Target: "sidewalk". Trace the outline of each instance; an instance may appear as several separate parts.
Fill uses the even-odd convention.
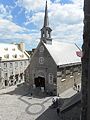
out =
[[[60,94],[60,98],[69,98],[76,94],[78,92],[72,88],[74,87],[71,88]],[[80,85],[80,90],[81,88],[81,84],[77,84]]]

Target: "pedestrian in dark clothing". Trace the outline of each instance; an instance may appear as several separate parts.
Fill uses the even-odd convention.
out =
[[[59,106],[57,109],[57,114],[59,117],[60,110]]]
[[[31,95],[32,97],[32,92]]]
[[[78,84],[78,88],[77,92],[81,91],[80,90],[80,86]]]
[[[77,90],[77,85],[78,84],[74,83],[74,90]]]

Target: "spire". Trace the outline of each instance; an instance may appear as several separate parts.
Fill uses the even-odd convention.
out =
[[[42,41],[47,44],[51,43],[50,44],[52,43],[51,32],[52,30],[49,26],[48,14],[47,7],[47,0],[46,0],[45,13],[44,20],[44,24],[42,29],[41,30],[41,41]]]
[[[48,27],[49,25],[48,17],[47,4],[47,0],[46,1],[46,5],[45,10],[44,23],[44,27]]]

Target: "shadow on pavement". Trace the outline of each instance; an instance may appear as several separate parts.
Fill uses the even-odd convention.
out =
[[[58,116],[57,111],[57,109],[55,108],[49,108],[44,112],[36,119],[34,120],[62,120],[61,117],[60,113]]]
[[[0,95],[8,94],[11,95],[22,95],[20,96],[26,95],[30,93],[29,86],[28,86],[24,83],[17,85],[17,88],[15,85],[15,89],[8,90],[10,91],[8,93],[8,91],[1,94]],[[12,85],[11,87],[13,87]],[[7,88],[6,87],[6,89],[7,89]],[[5,91],[6,91],[6,90],[5,89]]]
[[[1,93],[0,95],[8,94],[11,95],[17,95],[30,97],[42,99],[43,98],[51,96],[47,94],[44,92],[40,92],[42,91],[38,88],[35,89],[31,88],[29,87],[31,86],[29,86],[24,83],[21,84],[17,85],[18,86],[14,88],[16,89],[11,90],[10,89],[8,93],[8,91],[4,93]],[[6,89],[7,89],[7,88],[6,87]]]

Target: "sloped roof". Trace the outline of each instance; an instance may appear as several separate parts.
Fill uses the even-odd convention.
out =
[[[6,43],[0,43],[0,56],[2,58],[2,61],[9,61],[9,60],[23,60],[23,59],[28,59],[29,58],[29,54],[28,53],[26,54],[26,52],[25,51],[23,52],[22,51],[18,49],[18,45],[15,44],[6,44]],[[15,54],[17,57],[15,58]],[[9,56],[9,57],[6,57]],[[28,54],[28,55],[27,54]]]
[[[79,50],[78,48],[75,44],[62,42],[52,41],[52,44],[48,44],[42,43],[44,44],[46,48],[49,52],[52,57],[57,65],[61,65],[65,64],[76,63],[81,62],[81,58],[76,55],[76,51],[80,51]]]

